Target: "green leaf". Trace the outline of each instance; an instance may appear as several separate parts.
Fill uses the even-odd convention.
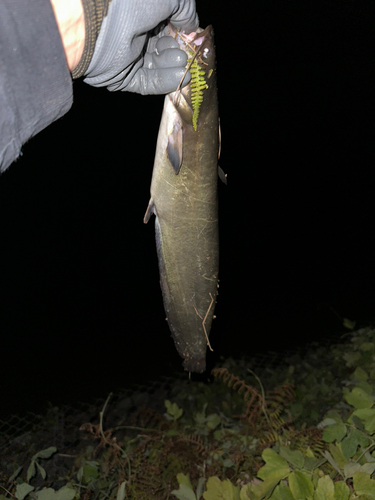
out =
[[[305,451],[305,454],[307,458],[315,458],[315,454],[314,453],[309,446],[308,446]]]
[[[343,453],[346,458],[352,458],[355,454],[357,450],[358,446],[365,448],[369,445],[369,440],[365,434],[359,430],[354,428],[350,430],[347,438],[340,443],[341,449]]]
[[[27,475],[26,478],[27,482],[29,482],[31,478],[35,476],[36,472],[36,462],[33,460],[31,460],[31,462],[29,466],[27,471]]]
[[[33,455],[32,460],[35,460],[41,458],[43,459],[47,459],[51,457],[57,450],[57,448],[53,446],[51,447],[50,447],[40,451]]]
[[[354,474],[358,472],[362,472],[370,475],[374,472],[375,468],[375,463],[366,463],[362,465],[356,462],[350,462],[344,466],[344,473],[346,478],[351,478],[355,475]]]
[[[373,406],[374,402],[373,398],[363,390],[357,387],[356,387],[349,393],[344,395],[344,398],[347,402],[349,404],[357,409],[371,408]]]
[[[288,485],[286,485],[283,481],[278,485],[277,485],[269,500],[294,500],[294,498],[292,494]]]
[[[180,490],[174,490],[170,493],[175,496],[180,500],[197,500],[196,496],[191,488],[185,484],[180,484],[179,489]]]
[[[179,484],[179,485],[183,484],[187,486],[191,489],[193,489],[189,476],[182,473],[178,473],[177,476],[177,480]]]
[[[236,464],[229,458],[223,460],[223,466],[226,468],[232,467]]]
[[[351,320],[347,318],[343,318],[343,322],[342,323],[344,327],[350,330],[353,330],[355,328],[356,322]]]
[[[206,480],[204,477],[200,477],[202,478],[199,478],[196,491],[196,496],[198,500],[201,499]]]
[[[41,475],[43,479],[43,481],[46,477],[46,472],[44,468],[37,462],[35,462],[38,470]]]
[[[263,460],[267,463],[262,467],[260,468],[257,474],[258,477],[264,480],[271,479],[277,483],[282,479],[288,476],[290,470],[287,461],[279,455],[273,450],[268,448],[263,451],[262,456]]]
[[[125,500],[126,493],[125,488],[126,490],[126,481],[123,481],[119,487],[117,492],[116,499],[117,500]]]
[[[361,465],[359,470],[368,474],[372,475],[375,470],[375,464],[373,463],[366,463],[362,465]]]
[[[302,499],[313,500],[314,489],[312,481],[308,475],[300,471],[293,471],[289,476],[289,487],[293,495],[296,500]]]
[[[23,466],[19,466],[21,467],[18,467],[15,471],[10,477],[8,481],[10,483],[11,483],[15,480],[22,470],[23,468]]]
[[[253,500],[258,500],[254,497],[250,497],[251,492],[249,489],[249,485],[243,485],[240,492],[240,500],[249,500],[250,498]]]
[[[17,499],[18,500],[23,500],[30,492],[34,490],[34,487],[26,483],[20,483],[22,484],[17,484],[16,489],[15,496]]]
[[[341,470],[344,466],[348,461],[342,452],[340,444],[335,445],[331,443],[329,446],[330,453],[331,453],[333,458],[336,462]]]
[[[289,463],[298,468],[302,468],[304,466],[304,462],[305,460],[303,455],[301,451],[293,451],[288,448],[284,446],[280,446],[280,456],[289,462]]]
[[[356,462],[350,462],[345,465],[344,469],[344,473],[346,478],[354,477],[355,472],[362,472],[371,476],[371,475],[375,470],[375,463],[370,463],[372,464],[367,463],[362,465]]]
[[[364,409],[359,409],[354,411],[352,415],[352,417],[354,416],[359,418],[365,422],[365,430],[371,434],[375,432],[375,409],[372,409],[366,408]]]
[[[280,481],[280,479],[274,479],[271,477],[269,477],[260,484],[254,484],[248,485],[248,491],[250,500],[260,500],[266,498],[268,498],[275,488]]]
[[[339,466],[332,456],[330,452],[326,451],[322,452],[322,453],[325,458],[337,472],[341,475],[342,475],[342,473]]]
[[[360,388],[361,389],[368,394],[371,395],[373,391],[373,386],[367,382],[362,380],[361,380],[356,383],[356,387]]]
[[[366,371],[360,367],[357,367],[353,373],[351,377],[354,380],[362,380],[367,381],[369,377]]]
[[[322,429],[329,426],[340,423],[341,424],[342,424],[342,420],[340,418],[340,421],[337,421],[333,418],[327,417],[325,418],[316,426],[320,429]]]
[[[360,349],[363,351],[368,352],[373,351],[375,347],[375,344],[371,342],[365,342],[360,345]]]
[[[178,431],[175,429],[170,429],[166,432],[166,436],[171,437],[175,436],[180,435]],[[169,416],[168,414],[169,418],[172,418]]]
[[[27,482],[29,482],[31,478],[35,476],[36,474],[36,469],[37,467],[43,479],[45,479],[46,475],[46,473],[44,469],[37,461],[39,459],[45,459],[49,458],[57,451],[57,447],[50,447],[48,448],[40,451],[33,455],[32,459],[27,471]]]
[[[348,486],[347,485],[344,481],[338,481],[334,483],[334,487],[335,497],[334,495],[335,500],[348,500],[349,498],[350,491]]]
[[[375,431],[375,415],[373,415],[373,416],[367,419],[365,423],[365,429],[369,434],[373,434]]]
[[[224,429],[219,429],[221,430],[216,430],[213,435],[215,440],[219,441],[225,436],[226,432],[226,430]]]
[[[305,459],[304,466],[303,468],[308,471],[312,472],[314,469],[318,468],[322,465],[327,461],[327,458],[325,457],[319,459],[307,457]]]
[[[357,450],[358,444],[357,440],[352,436],[348,436],[346,439],[341,442],[341,449],[343,453],[344,457],[348,459],[353,457]]]
[[[221,481],[218,477],[214,476],[209,478],[207,482],[207,490],[203,494],[203,498],[206,500],[240,500],[240,495],[238,487],[233,485],[228,479]]]
[[[92,481],[96,479],[97,479],[98,475],[99,475],[97,465],[95,464],[89,463],[87,462],[78,472],[78,474],[81,470],[81,478],[84,483],[87,484]]]
[[[165,400],[164,402],[167,410],[167,413],[170,415],[176,420],[181,417],[183,413],[183,409],[179,408],[177,404],[178,403],[172,403],[168,400]]]
[[[49,488],[45,487],[41,490],[35,493],[36,500],[73,500],[77,493],[75,489],[68,485],[66,485],[56,492],[53,488]]]
[[[361,420],[367,420],[372,417],[375,416],[375,409],[372,409],[367,408],[363,409],[358,409],[353,412],[350,418],[348,418],[348,422],[350,422],[353,416],[355,416],[359,418]]]
[[[207,419],[206,424],[208,428],[213,430],[214,429],[221,423],[221,420],[218,414],[215,413],[213,414],[208,415]]]
[[[343,423],[341,416],[336,410],[331,410],[327,412],[325,420],[326,419],[332,419],[336,422],[334,423]]]
[[[332,424],[334,425],[330,425],[324,429],[323,434],[323,441],[330,443],[336,440],[336,441],[340,442],[346,434],[347,430],[345,424]]]
[[[363,472],[356,472],[353,477],[353,486],[355,491],[357,495],[367,495],[375,499],[375,480],[370,479],[370,475]]]
[[[360,358],[361,358],[361,354],[357,352],[353,351],[348,351],[350,352],[345,352],[343,355],[343,359],[346,361],[346,365],[349,367],[355,366]]]
[[[356,416],[352,414],[350,417],[350,421],[351,421],[353,425],[355,425],[356,428],[363,431],[364,430],[364,426],[361,420]],[[361,411],[360,409],[359,411]],[[348,420],[349,422],[349,419]]]
[[[202,426],[206,423],[206,418],[205,411],[201,412],[197,412],[194,417],[197,425]]]
[[[353,438],[357,440],[358,445],[364,448],[366,448],[370,443],[370,442],[367,436],[360,430],[355,428],[351,430],[351,434]]]
[[[327,475],[324,476],[320,478],[319,478],[316,490],[314,494],[314,500],[335,500],[334,493],[334,484],[331,478]]]
[[[360,471],[361,465],[355,462],[353,462],[351,461],[346,464],[343,469],[345,478],[352,478],[355,473]]]
[[[271,494],[276,485],[283,479],[287,477],[290,472],[290,469],[286,460],[276,453],[273,449],[267,448],[262,452],[262,457],[266,464],[260,468],[257,474],[259,478],[263,479],[263,483],[252,485],[249,486],[249,491],[255,499],[260,499]]]
[[[239,491],[239,487],[232,484],[229,479],[225,479],[227,480],[222,481],[223,495],[223,499],[226,500],[240,500]]]
[[[57,491],[56,491],[54,500],[73,500],[78,492],[70,485],[65,485]]]

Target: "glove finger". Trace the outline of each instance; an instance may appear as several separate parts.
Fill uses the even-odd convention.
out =
[[[123,90],[131,92],[139,93],[143,95],[152,95],[169,93],[175,91],[181,80],[185,72],[184,67],[178,70],[171,68],[148,69],[143,67],[137,71],[131,81],[127,84],[125,88],[121,87],[117,87],[116,90]],[[185,76],[182,85],[183,87],[189,83],[191,76],[189,72]]]
[[[163,36],[158,39],[155,46],[155,50],[159,53],[167,49],[171,49],[174,48],[178,49],[179,48],[179,44],[178,43],[172,36],[168,35],[169,36]]]
[[[187,61],[187,54],[179,49],[167,49],[158,54],[145,54],[144,61],[144,67],[150,69],[154,69],[179,68],[185,68]]]
[[[195,0],[180,0],[178,9],[176,13],[171,16],[170,20],[173,25],[178,29],[182,30],[188,34],[194,31],[198,28],[199,24],[198,14],[197,16],[196,9]]]

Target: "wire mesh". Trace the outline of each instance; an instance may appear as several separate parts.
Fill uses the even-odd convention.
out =
[[[45,415],[40,415],[29,412],[22,416],[12,415],[5,420],[0,420],[0,472],[3,478],[9,478],[19,466],[28,466],[31,455],[54,445],[58,450],[50,460],[46,461],[46,469],[49,487],[58,488],[66,484],[67,474],[71,471],[75,456],[81,450],[89,445],[96,446],[94,438],[82,429],[83,424],[97,425],[99,421],[99,413],[102,411],[107,395],[90,403],[78,403],[73,407],[69,405],[51,406]],[[162,377],[158,380],[150,382],[147,386],[136,385],[129,389],[123,389],[112,396],[105,412],[105,429],[130,425],[135,414],[141,408],[149,408],[162,414],[165,410],[164,401],[174,397],[176,382],[186,379],[186,373],[172,377]],[[311,344],[303,349],[278,352],[269,351],[265,354],[259,354],[245,360],[247,366],[260,375],[269,371],[274,371],[289,362],[297,354],[301,355],[310,348]],[[327,339],[323,344],[327,345],[339,341],[341,337]]]

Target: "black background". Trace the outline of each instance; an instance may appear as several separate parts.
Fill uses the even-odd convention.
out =
[[[341,332],[340,320],[329,310],[362,323],[374,319],[374,150],[375,84],[374,5],[369,2],[329,0],[311,2],[286,0],[218,3],[212,0],[202,0],[197,3],[202,28],[211,23],[215,28],[222,137],[221,167],[228,175],[228,186],[219,185],[221,254],[220,291],[211,341],[215,351],[207,357],[209,369],[221,356],[257,353],[290,349]],[[166,324],[159,284],[153,222],[145,226],[142,221],[148,202],[157,133],[163,102],[163,96],[141,96],[92,88],[80,81],[74,83],[75,102],[69,113],[24,145],[23,156],[0,177],[1,273],[0,283],[1,381],[1,415],[41,409],[49,402],[74,404],[136,382],[145,382],[183,369]]]

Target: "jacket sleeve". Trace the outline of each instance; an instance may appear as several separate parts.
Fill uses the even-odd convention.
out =
[[[72,88],[72,81],[50,0],[0,0],[0,172],[4,171],[21,153],[22,144],[66,113],[73,103]]]

